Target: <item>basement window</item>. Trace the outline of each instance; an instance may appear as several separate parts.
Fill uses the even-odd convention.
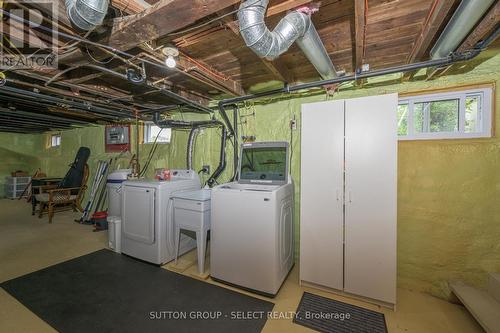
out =
[[[61,134],[52,134],[50,138],[50,147],[59,147],[61,144]]]
[[[171,128],[164,128],[162,129],[152,123],[145,123],[144,126],[144,143],[154,143],[155,141],[158,143],[170,143],[171,141]]]
[[[474,90],[468,90],[422,95],[400,98],[398,108],[398,135],[400,140],[412,140],[476,138],[491,137],[492,97],[492,88],[483,88]]]

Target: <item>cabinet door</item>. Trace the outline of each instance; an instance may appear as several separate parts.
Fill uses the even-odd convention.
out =
[[[302,105],[301,139],[301,177],[300,242],[300,279],[309,282],[337,289],[343,289],[343,220],[342,213],[344,122],[344,101],[329,101],[317,103],[306,104]]]
[[[125,186],[123,189],[123,212],[122,221],[123,235],[128,238],[147,244],[153,244],[155,240],[155,190],[150,188],[146,188],[130,186]]]
[[[396,298],[396,240],[397,196],[397,93],[388,95],[368,97],[346,100],[345,115],[346,119],[345,164],[345,266],[344,287],[347,292],[395,304]]]

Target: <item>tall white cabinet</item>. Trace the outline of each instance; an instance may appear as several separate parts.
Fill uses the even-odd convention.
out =
[[[301,283],[335,290],[373,300],[391,307],[396,304],[397,164],[397,94],[384,95],[306,104],[302,105],[301,140],[300,278]]]

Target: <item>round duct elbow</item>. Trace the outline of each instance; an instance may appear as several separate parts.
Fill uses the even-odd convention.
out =
[[[109,0],[65,0],[67,14],[71,22],[78,28],[85,31],[93,30],[93,29],[102,24],[107,12],[109,4]]]
[[[310,24],[310,18],[306,15],[295,11],[288,14],[281,20],[273,31],[269,30],[264,21],[265,14],[268,3],[268,0],[262,0],[257,2],[247,1],[242,2],[238,13],[238,17],[241,35],[247,46],[253,50],[259,57],[273,60],[279,57],[283,53],[287,51],[294,41],[303,36]]]
[[[269,0],[246,0],[241,3],[238,15],[240,33],[246,45],[260,57],[270,60],[274,60],[289,49],[292,44],[296,41],[305,55],[318,72],[323,79],[330,79],[337,76],[335,68],[313,24],[309,15],[299,11],[292,11],[282,18],[273,31],[269,30],[264,21],[265,15]]]

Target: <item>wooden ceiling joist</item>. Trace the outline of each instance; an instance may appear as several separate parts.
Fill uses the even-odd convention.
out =
[[[355,70],[359,69],[362,67],[364,60],[365,45],[366,27],[366,0],[355,0],[354,6],[355,22]]]
[[[260,58],[265,67],[272,73],[274,77],[281,81],[289,83],[294,83],[295,79],[292,72],[286,68],[286,66],[278,59],[271,61],[261,58]],[[269,7],[266,13],[266,17],[268,17],[280,14],[286,11],[300,6],[305,5],[311,2],[311,0],[288,0],[279,4]],[[230,17],[226,17],[222,19],[225,23],[225,24],[235,35],[239,36],[239,26],[238,21]]]
[[[307,4],[313,1],[311,0],[288,0],[269,7],[266,14],[267,17],[273,16],[284,12]]]
[[[429,13],[426,18],[422,27],[422,29],[414,44],[410,53],[406,61],[408,63],[412,63],[423,59],[430,47],[432,42],[438,37],[438,32],[440,32],[445,20],[449,15],[451,10],[457,2],[457,0],[434,0],[430,8]],[[403,80],[407,80],[412,78],[415,72],[408,72],[403,76]]]
[[[121,50],[129,50],[144,42],[150,41],[173,32],[187,27],[195,23],[205,17],[230,6],[240,2],[239,0],[206,0],[201,4],[193,5],[192,1],[178,0],[161,0],[153,6],[140,13],[127,18],[117,20],[113,26],[112,31],[107,41],[108,45]]]
[[[152,6],[143,0],[111,0],[111,5],[116,8],[128,14],[135,14],[139,13]]]
[[[439,31],[450,11],[453,8],[456,1],[444,0],[435,0],[432,5],[431,9],[425,23],[422,28],[421,32],[414,45],[410,54],[407,59],[407,63],[411,63],[422,59],[426,52],[429,48],[431,43],[437,36],[437,32]]]
[[[185,72],[195,71],[199,73],[207,79],[212,82],[221,87],[222,89],[231,94],[239,96],[246,94],[240,83],[221,73],[212,68],[208,65],[201,61],[193,59],[184,54],[181,54],[178,60],[178,65],[181,70]]]
[[[272,74],[278,79],[284,82],[290,83],[294,83],[295,79],[292,72],[288,69],[285,66],[279,59],[273,61],[269,61],[261,58],[261,59],[263,63]]]
[[[187,47],[192,46],[204,40],[203,37],[207,35],[207,34],[216,33],[220,30],[220,26],[212,26],[201,30],[186,34],[179,38],[174,39],[175,44],[180,47]],[[273,6],[269,7],[266,13],[266,17],[271,17],[282,13],[288,10],[310,3],[313,0],[288,0]],[[239,34],[239,25],[235,15],[233,16],[227,16],[221,19],[225,26],[238,36]],[[222,15],[225,14],[221,12],[217,15]]]
[[[459,47],[458,50],[460,52],[466,51],[472,49],[479,42],[488,36],[500,23],[500,2],[497,1],[482,20]]]

